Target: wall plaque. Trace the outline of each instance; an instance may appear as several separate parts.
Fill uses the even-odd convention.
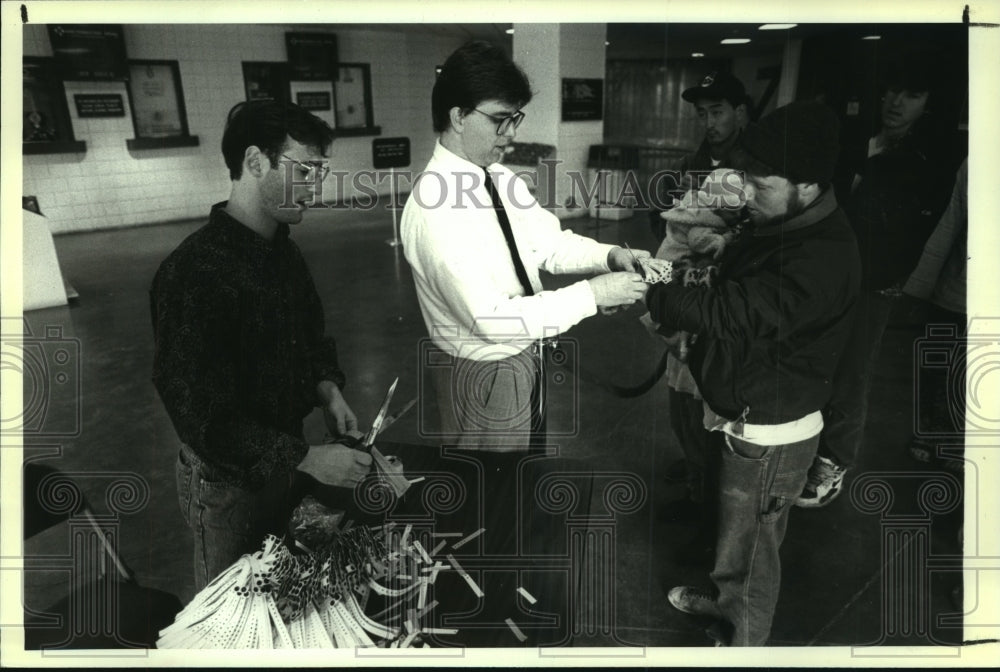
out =
[[[48,30],[57,71],[63,80],[75,81],[82,80],[114,81],[127,80],[128,75],[123,28],[118,25],[94,24],[49,24]]]
[[[296,103],[304,109],[311,111],[328,111],[332,109],[331,93],[327,91],[296,91]]]
[[[410,141],[408,137],[395,137],[393,138],[381,138],[372,140],[373,166],[376,169],[397,168],[410,166]]]
[[[337,57],[337,44],[336,35],[327,33],[309,33],[289,32],[285,34],[290,78],[294,80],[317,81],[327,81],[336,80],[338,76]]]
[[[74,100],[78,116],[82,118],[98,118],[121,117],[125,116],[124,100],[122,94],[74,94]]]
[[[580,79],[562,78],[562,121],[580,121],[601,120],[603,116],[603,79]]]

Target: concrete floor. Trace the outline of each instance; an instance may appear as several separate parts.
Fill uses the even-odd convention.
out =
[[[26,438],[25,456],[52,456],[44,462],[73,475],[98,514],[107,513],[106,486],[127,471],[148,484],[148,499],[118,518],[118,548],[143,585],[172,592],[185,603],[192,597],[191,541],[177,505],[174,482],[175,433],[150,381],[152,344],[147,291],[158,264],[200,221],[107,232],[67,235],[55,239],[64,274],[81,296],[72,306],[31,312],[25,318],[36,339],[53,326],[78,345],[79,392],[67,386],[25,391],[45,394],[46,423],[71,426],[79,410],[79,434],[71,437]],[[846,493],[826,509],[793,511],[783,550],[783,586],[772,633],[775,646],[920,644],[961,641],[961,626],[942,624],[939,616],[956,611],[950,597],[961,576],[955,569],[928,570],[916,553],[942,558],[961,555],[956,539],[962,511],[920,518],[916,484],[935,476],[903,455],[912,427],[913,343],[922,326],[896,323],[887,332],[875,377],[862,467],[847,478],[880,472],[893,490],[893,507],[883,515],[868,513]],[[707,581],[707,571],[675,562],[674,551],[693,534],[693,528],[659,522],[657,512],[681,491],[663,479],[664,468],[681,455],[670,430],[664,383],[637,399],[622,400],[586,382],[570,381],[554,387],[552,421],[557,428],[578,427],[574,436],[558,440],[561,454],[583,460],[597,469],[636,475],[646,486],[645,503],[635,511],[615,517],[616,567],[612,635],[620,642],[654,647],[707,646],[704,625],[670,608],[664,591],[680,583]],[[313,211],[293,233],[312,270],[350,382],[346,396],[363,423],[370,423],[393,376],[400,376],[397,403],[417,395],[418,342],[426,335],[403,250],[385,245],[392,234],[388,211],[363,212]],[[622,385],[635,384],[649,372],[662,353],[639,326],[635,310],[609,317],[595,316],[572,330],[582,363],[594,373]],[[620,222],[569,220],[565,225],[606,242],[647,249],[654,244],[643,214]],[[25,573],[25,604],[36,611],[67,594],[67,573],[40,569]],[[65,524],[28,539],[24,548],[27,557],[66,556],[71,546]],[[398,421],[384,436],[393,442],[433,444],[419,431],[421,414],[432,423],[435,409],[429,404]],[[915,535],[893,546],[895,521],[904,521]],[[319,438],[323,422],[314,414],[307,422],[307,436]],[[898,574],[900,565],[921,567],[915,575]],[[546,278],[551,287],[570,281],[566,278]]]

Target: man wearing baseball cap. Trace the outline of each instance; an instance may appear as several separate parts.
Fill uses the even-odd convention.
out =
[[[713,71],[702,78],[698,85],[684,90],[681,95],[684,100],[693,104],[704,132],[704,136],[697,150],[681,159],[678,170],[682,177],[682,185],[669,185],[670,189],[679,186],[684,191],[698,188],[711,170],[720,167],[729,167],[728,159],[749,119],[748,97],[741,81],[730,73],[723,71]],[[650,222],[655,236],[661,241],[664,236],[663,221],[659,216],[659,211],[650,212]],[[670,204],[670,198],[661,191],[656,201],[662,204]],[[667,187],[664,182],[659,188],[663,189]]]
[[[816,102],[798,102],[782,107],[746,129],[733,156],[733,168],[744,171],[749,224],[721,257],[719,278],[714,287],[686,287],[677,282],[652,287],[646,299],[654,321],[699,334],[690,352],[689,367],[704,398],[705,424],[721,454],[717,548],[710,591],[682,585],[669,590],[670,604],[687,613],[711,616],[719,622],[710,632],[723,645],[760,646],[767,642],[780,585],[779,548],[785,532],[789,511],[806,481],[823,424],[821,411],[830,396],[830,381],[847,338],[860,281],[860,263],[856,240],[830,185],[839,151],[837,118],[830,109]]]
[[[682,99],[695,105],[699,121],[704,128],[704,139],[696,152],[685,158],[681,168],[684,173],[691,170],[708,171],[720,166],[726,167],[725,162],[736,145],[741,131],[748,123],[747,95],[742,82],[732,74],[724,71],[716,71],[705,76],[698,85],[682,91]]]

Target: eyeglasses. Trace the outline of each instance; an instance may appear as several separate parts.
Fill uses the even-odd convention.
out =
[[[303,180],[313,180],[318,178],[320,181],[324,180],[331,170],[325,161],[303,162],[282,154],[281,157],[295,164],[300,168],[306,171]]]
[[[503,135],[512,128],[516,129],[524,119],[525,115],[522,111],[518,111],[510,115],[503,116],[490,114],[482,111],[477,108],[472,109],[489,118],[497,124],[496,135]]]

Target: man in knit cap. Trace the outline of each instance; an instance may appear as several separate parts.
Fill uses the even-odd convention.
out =
[[[699,334],[688,357],[691,370],[705,401],[705,423],[722,455],[717,544],[711,591],[682,585],[669,590],[669,602],[683,612],[717,618],[710,634],[725,645],[760,646],[767,642],[780,585],[779,551],[791,506],[803,487],[816,450],[823,421],[821,411],[830,395],[830,382],[849,331],[860,280],[860,264],[856,240],[830,185],[839,151],[837,118],[829,108],[814,102],[796,102],[779,109],[745,130],[732,165],[745,173],[745,192],[749,223],[720,259],[720,274],[714,287],[686,287],[677,282],[652,287],[646,299],[653,318],[663,325]]]

